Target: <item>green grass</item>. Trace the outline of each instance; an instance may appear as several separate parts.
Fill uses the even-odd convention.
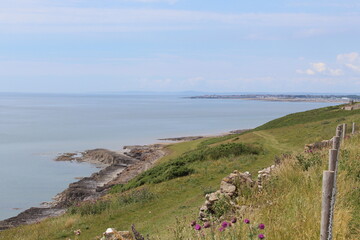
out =
[[[327,120],[336,118],[340,124],[347,116],[355,115],[360,113],[360,109],[352,111],[346,111],[339,108],[343,105],[339,106],[332,106],[319,109],[311,110],[299,113],[290,114],[286,116],[273,120],[255,129],[256,130],[264,130],[277,128],[281,127],[292,126],[300,124],[304,124],[314,122],[322,121],[326,122]]]
[[[127,205],[138,203],[143,203],[148,202],[156,198],[156,195],[150,191],[146,188],[141,188],[143,189],[139,189],[132,191],[130,191],[124,194],[117,195],[113,195],[110,199],[97,201],[87,201],[80,203],[78,203],[68,209],[68,213],[72,215],[79,214],[82,216],[87,215],[95,215],[100,214],[108,210],[121,208]]]
[[[159,160],[155,166],[127,185],[119,186],[110,194],[104,198],[105,203],[99,203],[71,211],[63,216],[46,220],[40,223],[11,229],[0,233],[0,239],[59,239],[74,238],[73,230],[82,229],[82,234],[77,238],[88,240],[100,235],[109,227],[114,227],[120,230],[129,230],[133,222],[141,233],[159,237],[159,239],[173,239],[173,232],[168,229],[176,227],[176,218],[187,217],[188,221],[195,218],[201,205],[204,201],[204,194],[219,189],[220,180],[235,169],[242,171],[250,171],[255,177],[258,170],[273,164],[275,157],[289,151],[294,156],[302,152],[305,144],[331,138],[335,133],[336,125],[344,122],[350,125],[352,121],[360,122],[360,111],[347,111],[341,110],[337,107],[329,107],[290,115],[274,120],[251,131],[236,135],[229,136],[200,139],[194,141],[172,144],[167,147],[169,155]],[[316,175],[321,169],[322,165],[313,164],[314,160],[306,159],[305,168],[294,158],[287,171],[279,173],[278,182],[273,182],[265,196],[253,196],[254,204],[261,204],[264,199],[274,201],[275,206],[266,208],[266,204],[254,215],[248,215],[257,221],[266,221],[270,231],[275,232],[271,239],[289,239],[287,233],[295,232],[303,237],[290,239],[310,239],[317,234],[315,228],[319,220],[313,212],[318,210],[318,203],[313,203],[313,199],[318,199],[318,183],[322,178]],[[349,205],[360,208],[358,201],[360,193],[347,188],[341,198],[346,199]],[[353,230],[359,229],[359,223],[352,220],[354,216],[354,211],[340,204],[344,209],[342,216]],[[349,148],[348,159],[359,158],[354,152],[354,148],[358,143],[355,139],[350,141],[355,145],[346,145],[344,149]],[[131,193],[145,190],[152,196],[142,201],[130,199],[139,199]],[[349,165],[343,165],[352,176],[357,176],[359,167],[348,161]],[[257,149],[256,153],[249,151],[236,152],[240,146],[245,146],[252,150]],[[352,177],[344,180],[344,187],[348,183],[354,184],[355,179]],[[300,229],[310,228],[308,236],[300,234]],[[115,199],[126,199],[128,195],[129,200],[118,201]],[[301,216],[302,208],[307,211]],[[182,167],[185,172],[177,172]],[[131,190],[119,193],[127,189]]]
[[[251,205],[253,208],[243,211],[243,217],[250,219],[251,223],[263,223],[267,227],[262,231],[268,239],[318,239],[320,226],[322,173],[324,169],[328,169],[328,150],[324,150],[314,153],[303,153],[302,157],[312,162],[306,168],[296,155],[289,155],[279,168],[275,170],[271,179],[266,183],[262,192],[253,192],[249,196],[238,199],[238,205]],[[333,230],[333,239],[343,239],[356,240],[360,235],[360,134],[350,139],[341,146],[340,162],[337,181],[337,196]],[[238,223],[224,232],[216,231],[220,226],[220,222],[213,222],[214,229],[207,229],[202,231],[204,240],[221,239],[248,239],[249,228],[242,223]],[[174,228],[173,235],[168,238],[182,240],[189,239],[198,239],[196,231],[190,227],[188,222],[180,222],[178,227]],[[236,212],[233,216],[240,217]],[[229,215],[225,220],[231,220]],[[317,159],[315,161],[309,159]]]

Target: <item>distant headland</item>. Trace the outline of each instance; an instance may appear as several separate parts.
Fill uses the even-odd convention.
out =
[[[234,99],[249,100],[272,101],[296,102],[331,102],[346,103],[355,101],[358,102],[360,101],[360,95],[315,95],[305,94],[301,95],[279,94],[254,94],[232,95],[219,95],[215,94],[213,95],[209,95],[193,96],[188,98],[195,99]]]

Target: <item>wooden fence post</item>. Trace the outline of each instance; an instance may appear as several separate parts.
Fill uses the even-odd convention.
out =
[[[347,124],[344,123],[343,125],[342,134],[342,140],[344,140],[346,135]]]
[[[334,136],[333,139],[333,145],[332,149],[334,149],[339,150],[340,146],[340,137],[338,136]]]
[[[329,169],[330,171],[334,171],[335,172],[337,164],[338,156],[338,150],[336,149],[330,149],[329,152]]]
[[[336,135],[334,136],[341,137],[342,136],[342,132],[343,126],[342,124],[340,125],[338,125],[336,129]]]
[[[355,132],[355,122],[353,122],[352,125],[352,133],[354,136]]]
[[[331,203],[332,196],[334,184],[335,171],[325,171],[323,172],[322,193],[322,202],[321,219],[320,240],[327,240],[329,235],[330,226],[329,225],[330,221]]]

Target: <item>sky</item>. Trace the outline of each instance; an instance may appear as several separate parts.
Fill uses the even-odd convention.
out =
[[[180,91],[229,92],[281,92],[351,93],[360,94],[360,2],[356,0],[341,1],[337,0],[287,0],[257,0],[249,1],[229,0],[223,1],[204,0],[1,0],[0,15],[0,92],[81,93],[139,91],[175,92]]]

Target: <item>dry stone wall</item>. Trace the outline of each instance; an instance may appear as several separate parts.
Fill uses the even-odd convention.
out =
[[[222,199],[226,199],[230,205],[231,205],[235,208],[242,209],[247,206],[237,206],[236,202],[236,198],[241,195],[242,191],[246,191],[246,189],[255,189],[257,188],[260,192],[263,187],[264,181],[270,177],[271,173],[276,167],[276,164],[269,167],[258,171],[258,176],[257,180],[253,180],[251,175],[248,171],[243,173],[236,170],[227,176],[223,178],[220,184],[220,189],[215,192],[205,195],[205,200],[204,204],[200,208],[199,216],[200,220],[204,221],[208,221],[211,214],[215,214],[216,209],[214,207],[217,201]]]

